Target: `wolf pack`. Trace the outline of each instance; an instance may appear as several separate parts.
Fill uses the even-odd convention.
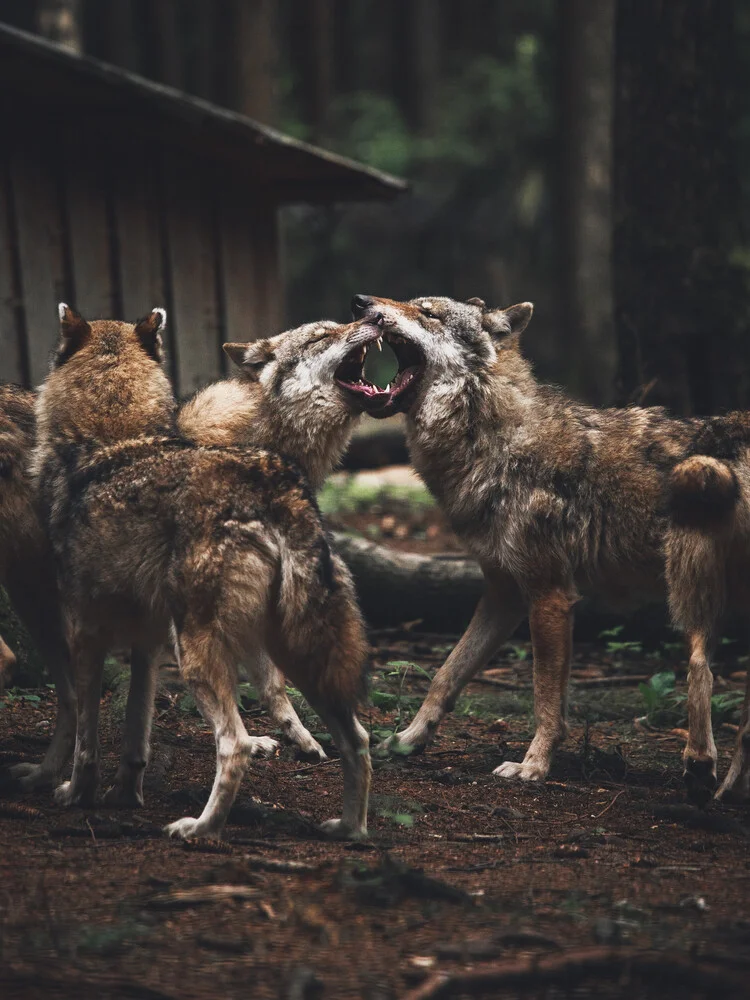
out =
[[[371,769],[368,734],[356,713],[367,697],[367,637],[350,572],[331,544],[316,502],[316,492],[339,461],[362,414],[384,419],[402,412],[412,464],[483,573],[485,590],[468,628],[433,679],[422,706],[408,727],[383,744],[383,752],[424,751],[463,688],[526,618],[532,639],[535,733],[522,762],[506,761],[494,770],[499,781],[545,781],[556,748],[564,741],[575,605],[586,594],[624,608],[665,600],[687,644],[689,734],[682,761],[687,794],[695,803],[746,798],[750,792],[750,686],[746,692],[734,758],[718,790],[717,753],[711,728],[712,658],[727,611],[747,609],[750,595],[750,414],[678,419],[657,407],[591,408],[536,380],[520,339],[533,314],[530,302],[492,309],[481,300],[430,296],[401,301],[359,294],[352,299],[352,323],[315,322],[272,336],[223,346],[234,372],[179,405],[164,366],[165,311],[159,307],[135,323],[85,319],[65,303],[59,306],[59,335],[46,381],[34,392],[9,384],[0,387],[0,581],[45,660],[58,697],[54,733],[41,762],[10,765],[1,778],[17,792],[51,788],[62,806],[92,806],[100,794],[99,712],[105,659],[112,649],[129,649],[130,677],[118,770],[103,800],[110,806],[141,806],[159,668],[167,646],[216,741],[216,779],[200,816],[177,818],[165,830],[181,838],[220,837],[251,757],[275,753],[276,740],[248,734],[236,704],[236,683],[242,670],[255,682],[274,728],[307,754],[325,760],[326,752],[302,723],[286,693],[289,679],[328,728],[342,763],[342,815],[322,825],[331,837],[365,837]],[[385,389],[365,377],[366,353],[386,341],[395,353],[399,372]],[[0,671],[9,669],[14,654],[0,639]]]

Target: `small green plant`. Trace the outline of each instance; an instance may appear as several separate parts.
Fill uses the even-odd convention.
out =
[[[525,661],[529,657],[529,652],[527,648],[518,644],[508,644],[509,653],[509,657],[519,662]]]
[[[649,724],[658,727],[672,727],[687,723],[686,703],[688,694],[675,690],[675,674],[671,671],[663,671],[652,676],[648,682],[639,684],[639,690],[646,706],[646,719]],[[715,728],[735,718],[737,710],[743,699],[741,692],[725,692],[711,695],[711,708],[712,724]]]
[[[743,695],[739,692],[724,692],[712,696],[711,703],[712,724],[715,728],[726,722],[732,721],[736,718],[738,709],[743,700]]]
[[[27,690],[14,687],[6,690],[3,695],[3,699],[0,703],[0,708],[5,707],[6,704],[11,704],[17,702],[26,702],[34,704],[41,702],[41,697]]]
[[[686,696],[675,691],[675,675],[673,671],[662,671],[652,676],[647,683],[641,683],[638,688],[646,707],[646,719],[649,724],[658,727],[675,726],[683,719],[684,713],[679,706],[684,701]]]
[[[414,826],[414,814],[420,814],[424,811],[422,806],[414,800],[384,795],[376,795],[371,797],[372,806],[376,815],[391,821],[397,826],[410,827]]]

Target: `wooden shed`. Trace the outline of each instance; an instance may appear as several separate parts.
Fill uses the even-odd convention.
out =
[[[45,377],[56,327],[56,302],[68,300],[87,316],[135,318],[156,305],[166,305],[170,315],[168,348],[178,393],[184,395],[224,372],[221,343],[248,339],[280,330],[283,315],[277,230],[277,208],[292,202],[320,203],[392,198],[406,187],[401,180],[298,141],[240,115],[89,58],[74,55],[31,35],[0,25],[0,378],[36,385]]]

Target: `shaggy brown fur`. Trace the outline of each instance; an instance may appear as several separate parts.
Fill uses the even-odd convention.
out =
[[[289,330],[272,338],[248,343],[223,345],[226,353],[239,368],[238,375],[203,388],[179,410],[178,427],[183,437],[203,445],[254,445],[271,448],[296,462],[314,489],[319,488],[338,462],[368,400],[337,385],[336,373],[354,352],[358,366],[369,345],[379,338],[380,332],[373,324],[358,322],[342,325],[326,320]],[[325,752],[300,721],[286,693],[283,675],[269,663],[255,663],[248,665],[274,723],[308,755],[326,759]]]
[[[0,585],[5,587],[14,606],[46,661],[57,690],[57,717],[54,735],[41,764],[15,764],[2,771],[3,784],[9,780],[27,789],[56,782],[64,765],[72,752],[75,732],[75,703],[68,667],[68,655],[59,614],[52,556],[33,496],[27,465],[34,439],[34,393],[6,383],[0,386]],[[0,684],[16,660],[12,652],[0,638]]]
[[[153,654],[171,629],[182,672],[217,740],[217,773],[210,799],[199,819],[186,817],[168,826],[169,833],[185,836],[219,836],[250,756],[274,749],[274,740],[248,737],[234,701],[235,666],[244,656],[270,656],[299,687],[332,731],[344,768],[344,815],[326,828],[349,836],[364,833],[370,772],[367,738],[353,711],[362,688],[365,636],[348,571],[329,549],[314,500],[297,469],[282,458],[259,449],[198,447],[174,435],[174,399],[160,364],[163,311],[158,309],[134,326],[111,321],[87,322],[61,305],[61,342],[54,367],[37,399],[37,439],[33,467],[55,554],[78,699],[78,728],[72,780],[58,788],[57,799],[64,804],[91,802],[99,781],[98,716],[103,658],[112,645],[131,642],[136,647],[121,764],[108,800],[128,804],[140,803],[143,772],[147,760],[154,687]]]
[[[730,609],[745,614],[750,600],[750,414],[732,414],[712,421],[719,434],[701,444],[710,453],[693,456],[676,466],[671,476],[672,516],[666,539],[666,567],[670,606],[674,620],[685,632],[690,653],[689,720],[689,740],[686,752],[693,764],[688,773],[688,780],[700,788],[710,788],[715,783],[717,754],[711,727],[711,697],[713,680],[709,662],[721,633],[722,620]],[[747,683],[735,755],[716,798],[740,801],[750,798],[750,678]]]
[[[417,298],[407,303],[356,295],[352,306],[356,316],[382,313],[384,333],[398,355],[402,373],[394,384],[405,387],[383,407],[383,416],[400,408],[406,412],[408,442],[413,464],[440,503],[455,530],[483,567],[488,588],[468,630],[434,679],[423,706],[398,741],[413,748],[426,745],[465,684],[526,615],[530,621],[534,658],[536,734],[522,763],[506,761],[494,772],[504,778],[543,779],[548,772],[554,750],[564,737],[573,608],[580,594],[594,594],[617,607],[665,597],[666,506],[670,489],[676,499],[680,480],[670,478],[675,465],[694,454],[715,450],[731,455],[743,431],[737,420],[671,419],[661,408],[595,409],[573,402],[554,389],[537,382],[519,347],[520,335],[533,313],[529,303],[492,311],[478,298],[463,303],[440,297]],[[704,774],[705,718],[691,711],[691,730],[698,734],[688,746],[684,763],[690,792],[704,798],[712,781]],[[691,705],[704,703],[694,690],[705,678],[691,668]],[[712,470],[713,493],[721,497],[728,479]]]

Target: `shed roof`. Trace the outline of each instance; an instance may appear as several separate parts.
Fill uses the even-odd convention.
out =
[[[89,116],[98,128],[154,143],[155,138],[217,164],[225,164],[248,179],[269,185],[279,203],[299,201],[316,202],[389,199],[408,188],[402,179],[298,140],[237,113],[89,57],[74,54],[40,37],[0,24],[0,103],[17,112],[24,99],[33,101],[47,113],[65,118],[74,113],[79,122]]]

